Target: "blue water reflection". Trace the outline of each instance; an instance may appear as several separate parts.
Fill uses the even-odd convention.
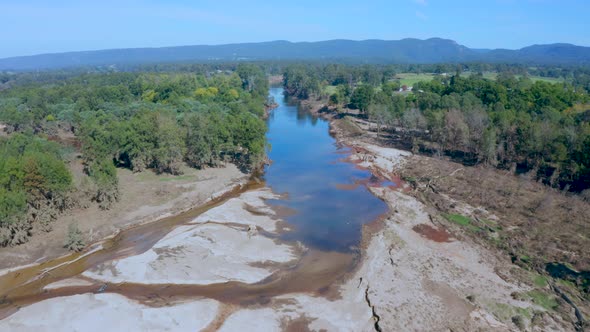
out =
[[[295,230],[284,235],[285,240],[298,240],[307,245],[326,250],[348,251],[359,243],[362,224],[372,221],[388,210],[386,204],[371,194],[364,185],[342,189],[343,185],[358,183],[371,179],[371,173],[357,168],[353,164],[342,161],[348,155],[348,149],[337,145],[336,140],[329,135],[329,125],[327,121],[318,118],[287,103],[280,88],[273,88],[270,92],[279,105],[271,114],[268,121],[269,129],[267,136],[272,147],[268,154],[273,163],[266,167],[264,178],[275,193],[288,193],[288,199],[274,200],[270,204],[285,206],[297,212],[286,218]]]

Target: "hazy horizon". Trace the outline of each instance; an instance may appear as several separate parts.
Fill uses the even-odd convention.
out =
[[[50,54],[70,53],[83,52],[88,52],[108,50],[127,49],[140,49],[144,48],[148,49],[167,48],[190,46],[215,46],[233,44],[244,44],[265,43],[283,41],[294,43],[310,43],[337,40],[343,40],[362,41],[371,40],[394,41],[406,39],[417,39],[421,40],[436,39],[442,39],[451,40],[453,39],[435,36],[434,37],[424,38],[406,37],[398,39],[380,39],[376,38],[360,39],[336,38],[331,39],[310,41],[308,40],[294,41],[282,39],[255,41],[248,41],[227,43],[211,44],[195,44],[173,45],[151,46],[122,47],[106,48],[85,49],[77,50],[68,50],[53,52],[36,53],[10,56],[4,57],[0,57],[2,59]],[[499,48],[481,47],[471,47],[457,40],[453,40],[459,44],[472,49],[491,49],[489,50],[498,49],[517,50],[523,47],[518,48],[497,47]],[[563,42],[557,41],[553,42],[543,43],[544,44],[550,44],[563,43]],[[574,44],[572,45],[590,47],[589,45]],[[529,45],[524,45],[524,47],[531,46],[537,44],[531,44]],[[564,43],[566,44],[573,44],[571,43]]]
[[[483,3],[475,3],[465,0],[446,1],[428,0],[405,0],[394,3],[382,0],[359,3],[330,1],[320,2],[305,0],[299,2],[270,5],[258,0],[245,4],[233,0],[220,3],[196,3],[186,0],[163,1],[159,0],[104,1],[100,3],[80,3],[70,0],[45,1],[41,0],[25,0],[0,4],[0,29],[11,32],[0,35],[0,58],[40,54],[110,49],[199,45],[215,45],[235,43],[287,40],[294,42],[340,39],[361,40],[371,39],[396,40],[407,38],[427,39],[432,38],[450,39],[471,48],[494,48],[517,49],[535,44],[567,43],[590,47],[590,36],[576,32],[589,31],[590,25],[584,16],[588,9],[588,4],[579,0],[560,1],[544,0],[496,0]]]

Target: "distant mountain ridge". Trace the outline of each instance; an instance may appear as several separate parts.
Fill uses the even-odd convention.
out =
[[[586,47],[563,43],[542,45],[534,45],[517,50],[497,49],[471,49],[452,40],[437,38],[432,38],[424,40],[409,38],[400,40],[367,40],[357,41],[340,39],[316,42],[300,42],[278,41],[216,45],[179,46],[173,47],[116,49],[59,53],[13,57],[0,59],[0,70],[28,71],[77,67],[118,65],[136,65],[171,62],[285,60],[345,60],[351,62],[394,63],[437,63],[470,62],[474,61],[541,64],[584,65],[590,64],[590,47]]]

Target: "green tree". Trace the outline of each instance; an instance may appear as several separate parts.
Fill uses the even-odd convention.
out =
[[[353,91],[351,98],[351,105],[355,108],[359,109],[362,113],[366,113],[370,104],[371,104],[374,94],[374,90],[372,86],[367,84],[362,84]]]
[[[172,174],[180,174],[181,172],[180,165],[186,150],[183,130],[179,128],[176,121],[171,114],[156,114],[155,118],[156,130],[153,134],[155,138],[155,147],[153,152],[153,156],[155,167],[158,172],[166,172]]]

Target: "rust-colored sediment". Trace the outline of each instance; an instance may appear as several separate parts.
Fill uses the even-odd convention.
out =
[[[425,224],[419,224],[411,228],[422,236],[430,240],[441,243],[444,242],[452,242],[452,236],[445,229],[435,228],[429,225]]]
[[[230,282],[207,285],[155,284],[119,283],[105,283],[99,287],[95,285],[90,286],[68,287],[51,290],[38,291],[39,281],[28,284],[23,288],[19,288],[4,299],[4,303],[0,307],[0,320],[14,313],[17,308],[51,298],[87,293],[98,293],[101,289],[106,293],[116,293],[150,306],[164,306],[192,299],[205,297],[217,300],[227,305],[246,306],[266,305],[276,296],[291,293],[310,293],[330,298],[337,298],[337,292],[332,288],[343,280],[344,275],[354,267],[355,256],[351,254],[334,252],[324,252],[317,250],[309,250],[301,259],[295,267],[277,272],[261,282],[254,284],[247,284],[239,282]],[[44,278],[39,280],[44,281],[52,278]]]
[[[282,322],[281,327],[283,331],[288,332],[310,332],[309,324],[311,324],[313,320],[307,317],[303,316],[295,319],[289,319]]]

